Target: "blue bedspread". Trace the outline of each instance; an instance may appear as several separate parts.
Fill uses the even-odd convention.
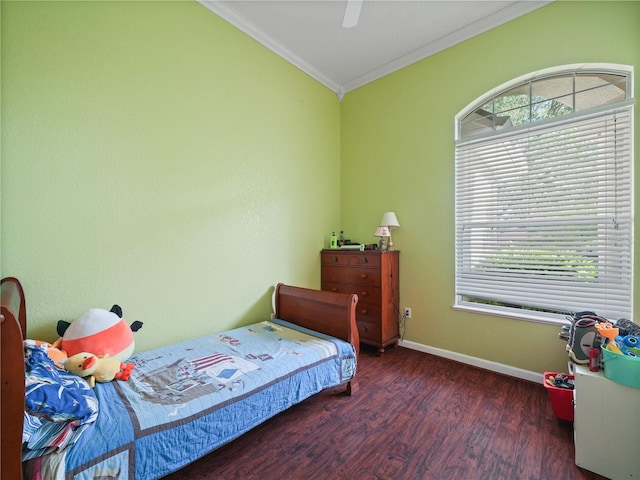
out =
[[[349,343],[302,329],[280,320],[273,320],[136,354],[128,360],[135,365],[130,380],[96,385],[96,392],[100,407],[98,420],[87,429],[72,448],[34,461],[30,468],[51,476],[67,471],[66,478],[92,479],[101,475],[141,480],[158,478],[178,469],[226,443],[285,409],[324,389],[349,381],[355,373],[356,361],[354,350]]]

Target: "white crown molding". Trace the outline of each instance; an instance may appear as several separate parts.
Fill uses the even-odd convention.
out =
[[[495,14],[484,18],[439,39],[414,51],[358,77],[342,86],[343,94],[401,69],[473,37],[553,2],[555,0],[520,0]]]
[[[276,41],[255,25],[237,14],[216,0],[198,0],[199,3],[217,15],[278,55],[287,61],[312,77],[336,93],[340,91],[340,86],[322,73],[308,64],[279,42]]]
[[[200,4],[266,47],[337,94],[339,101],[348,92],[403,68],[439,52],[523,15],[531,12],[550,3],[555,0],[520,0],[501,10],[497,13],[477,21],[397,59],[368,72],[342,85],[334,81],[293,53],[285,46],[271,37],[255,25],[237,14],[217,0],[197,0]]]

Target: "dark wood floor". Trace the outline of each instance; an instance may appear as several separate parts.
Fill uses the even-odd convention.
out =
[[[540,384],[522,381],[401,347],[389,349],[381,358],[373,350],[363,347],[358,368],[360,391],[353,397],[344,396],[338,389],[323,392],[291,408],[200,460],[169,476],[165,480],[239,479],[248,480],[294,479],[331,480],[389,479],[484,480],[592,480],[604,478],[575,466],[571,423],[555,419],[545,387]]]

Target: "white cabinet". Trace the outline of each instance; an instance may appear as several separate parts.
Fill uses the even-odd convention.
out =
[[[575,381],[574,399],[575,403],[574,420],[575,462],[578,466],[614,480],[640,478],[640,388],[632,388],[607,379],[601,372],[590,372],[586,366],[576,365],[574,369]]]

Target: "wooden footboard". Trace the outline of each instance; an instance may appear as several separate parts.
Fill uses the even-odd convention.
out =
[[[1,335],[0,355],[1,359],[0,410],[1,429],[0,478],[22,480],[21,455],[22,432],[25,400],[25,380],[23,340],[26,330],[26,316],[25,299],[22,287],[19,281],[14,278],[6,278],[1,280],[1,308],[0,313]]]
[[[277,318],[344,340],[352,344],[356,351],[356,356],[359,352],[359,336],[355,318],[355,311],[358,300],[357,295],[309,289],[278,284],[275,293],[275,314]],[[350,395],[358,391],[357,381],[353,380],[347,384],[347,393]]]

